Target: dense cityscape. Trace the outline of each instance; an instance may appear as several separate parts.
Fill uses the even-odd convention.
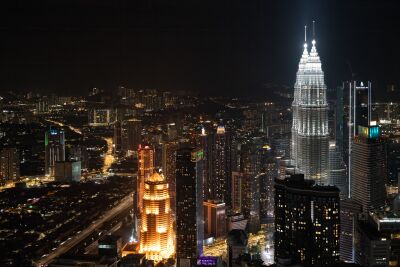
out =
[[[34,89],[0,90],[0,266],[52,266],[191,267],[400,266],[400,114],[399,87],[389,81],[383,88],[372,83],[373,77],[362,80],[352,74],[352,79],[336,81],[336,86],[327,86],[325,75],[324,43],[318,39],[318,22],[311,20],[306,27],[297,27],[303,37],[294,46],[302,45],[302,50],[291,60],[297,64],[297,72],[292,72],[294,84],[265,83],[262,87],[269,95],[265,97],[222,94],[208,94],[189,89],[171,88],[136,87],[121,83],[110,88],[92,87],[83,92],[54,91],[50,93]],[[383,97],[374,98],[378,90]]]

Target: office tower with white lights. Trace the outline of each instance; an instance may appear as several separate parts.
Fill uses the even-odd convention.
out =
[[[312,46],[310,54],[307,49],[307,44],[304,44],[304,49],[302,57],[301,57],[294,87],[294,100],[292,104],[293,113],[292,134],[291,153],[296,165],[297,172],[304,174],[305,178],[314,180],[319,184],[324,184],[328,182],[328,155],[329,142],[328,119],[328,106],[326,94],[327,89],[324,80],[324,74],[322,70],[320,58],[316,49],[316,41],[312,40]]]

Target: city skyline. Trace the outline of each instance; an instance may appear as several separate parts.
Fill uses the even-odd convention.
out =
[[[400,266],[400,100],[397,79],[399,53],[394,53],[396,26],[392,26],[397,14],[394,0],[381,1],[361,0],[323,2],[314,0],[273,2],[261,0],[247,1],[120,0],[58,1],[43,0],[26,3],[22,1],[8,2],[6,12],[0,11],[0,32],[6,36],[0,46],[0,207],[0,266],[15,266],[211,267],[380,266]]]

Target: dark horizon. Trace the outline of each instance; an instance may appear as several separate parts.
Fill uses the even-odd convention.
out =
[[[400,4],[394,0],[376,2],[372,0],[340,1],[323,2],[314,0],[300,1],[226,1],[182,1],[178,0],[132,1],[43,1],[30,2],[26,1],[8,1],[0,11],[0,32],[2,36],[0,46],[0,91],[13,90],[34,90],[64,94],[82,94],[94,87],[110,90],[120,85],[132,88],[154,88],[198,91],[203,94],[222,95],[266,95],[264,84],[271,83],[289,86],[293,85],[302,48],[305,23],[311,28],[312,20],[316,20],[316,39],[328,88],[333,88],[352,77],[351,72],[356,74],[356,79],[373,81],[374,95],[384,95],[387,83],[399,86],[400,56],[396,36],[400,34],[400,30],[397,26],[397,11]],[[311,37],[311,29],[307,35]]]

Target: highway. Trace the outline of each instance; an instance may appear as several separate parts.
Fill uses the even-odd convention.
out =
[[[41,259],[36,262],[36,266],[46,266],[51,263],[54,259],[67,252],[82,241],[87,237],[94,231],[102,226],[106,222],[110,220],[122,212],[133,207],[132,197],[130,193],[129,195],[124,198],[119,204],[107,212],[101,217],[85,229],[58,247],[48,255]]]
[[[120,229],[122,225],[122,222],[119,222],[119,223],[105,233],[101,235],[101,237],[95,239],[91,244],[85,248],[85,253],[83,254],[90,254],[94,252],[97,253],[97,250],[98,242],[102,236],[110,235],[114,233]]]

